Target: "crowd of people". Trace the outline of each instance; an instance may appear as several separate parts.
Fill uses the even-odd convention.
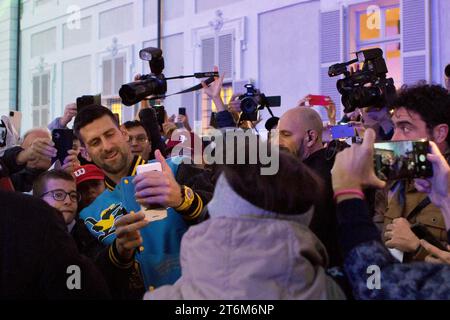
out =
[[[401,87],[390,107],[358,109],[340,120],[353,123],[362,139],[359,143],[332,139],[319,114],[308,106],[309,95],[280,116],[271,118],[266,125],[270,132],[267,139],[256,136],[260,148],[276,147],[279,165],[275,175],[262,175],[261,170],[267,163],[248,141],[241,147],[227,148],[222,160],[215,163],[186,161],[195,154],[211,148],[192,130],[187,115],[165,116],[163,124],[159,121],[156,108],[143,101],[135,119],[121,124],[109,108],[94,104],[77,111],[76,103],[67,105],[62,116],[55,119],[45,128],[33,128],[20,138],[4,117],[6,139],[0,150],[0,298],[7,299],[209,299],[450,299],[450,227],[450,89],[439,85],[420,82],[414,85]],[[430,140],[430,148],[427,158],[433,168],[432,178],[381,181],[374,171],[374,141]],[[240,94],[234,94],[226,104],[221,97],[223,75],[209,85],[202,83],[204,92],[218,108],[212,125],[226,135],[238,131],[254,134],[252,121],[240,121]],[[73,146],[63,161],[57,160],[58,151],[51,137],[54,129],[73,130]],[[334,102],[329,97],[327,109],[331,124],[337,122]],[[160,170],[138,173],[141,165],[159,162]],[[177,146],[184,138],[192,142],[187,152],[177,154]]]

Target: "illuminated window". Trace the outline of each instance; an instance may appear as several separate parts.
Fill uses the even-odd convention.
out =
[[[205,130],[210,127],[211,119],[211,112],[217,112],[217,108],[215,104],[209,99],[207,95],[202,93],[201,96],[201,113],[202,129]],[[225,104],[227,104],[233,94],[232,85],[231,83],[223,84],[223,86],[220,95]]]
[[[401,87],[402,83],[401,50],[400,9],[399,0],[378,0],[370,1],[349,7],[349,29],[350,33],[349,54],[348,58],[353,60],[354,56],[350,56],[351,53],[362,50],[372,48],[382,48],[388,69],[387,77],[392,77],[397,88]]]
[[[122,105],[120,101],[119,102],[115,102],[111,104],[111,110],[114,114],[118,114],[119,118],[119,124],[123,123],[122,122]]]

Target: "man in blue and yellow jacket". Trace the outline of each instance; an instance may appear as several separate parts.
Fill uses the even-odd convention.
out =
[[[137,265],[146,288],[175,283],[181,274],[179,255],[181,238],[189,225],[197,223],[205,219],[207,214],[204,208],[212,195],[213,185],[201,169],[181,162],[180,158],[164,159],[160,152],[156,151],[156,160],[162,163],[162,172],[150,172],[144,173],[135,178],[137,166],[146,163],[138,156],[132,156],[127,140],[127,133],[121,130],[112,112],[103,106],[92,105],[78,113],[74,123],[74,130],[94,163],[103,170],[107,189],[89,206],[80,213],[90,231],[104,244],[110,247],[110,259],[118,268],[131,268]],[[116,220],[126,214],[139,211],[141,204],[145,206],[156,205],[168,208],[167,218],[147,224],[141,218],[129,219],[128,232],[116,234]],[[130,247],[130,242],[137,245]]]

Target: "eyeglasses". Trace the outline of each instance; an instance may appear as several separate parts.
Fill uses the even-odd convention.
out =
[[[52,190],[44,193],[40,196],[41,198],[48,194],[51,194],[54,200],[57,201],[64,201],[66,198],[68,194],[69,196],[69,197],[72,202],[76,202],[80,201],[81,197],[79,193],[75,191],[69,192],[67,192],[61,189],[56,189],[58,190]]]
[[[144,143],[148,141],[147,137],[144,135],[140,135],[136,136],[129,136],[128,142],[131,143],[133,142],[134,139],[137,143]]]

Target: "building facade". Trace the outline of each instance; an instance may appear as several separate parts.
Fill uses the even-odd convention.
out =
[[[164,72],[166,76],[187,75],[201,71],[211,71],[215,64],[226,74],[223,93],[226,99],[233,92],[244,92],[243,84],[251,82],[267,95],[281,95],[282,107],[272,109],[278,117],[306,94],[329,94],[340,105],[340,97],[335,86],[337,78],[328,78],[327,71],[331,64],[353,59],[352,52],[373,47],[382,47],[390,71],[388,75],[394,78],[397,87],[420,80],[443,83],[443,70],[450,61],[450,17],[450,0],[276,0],[162,0],[162,48],[166,66]],[[157,46],[158,22],[157,0],[24,0],[22,4],[19,109],[23,112],[22,132],[32,127],[44,126],[55,117],[61,115],[66,104],[75,101],[79,95],[102,93],[103,103],[121,115],[122,121],[132,119],[137,108],[121,106],[117,91],[123,83],[131,82],[137,73],[150,73],[149,65],[138,58],[139,50],[147,46]],[[199,92],[173,96],[166,99],[164,103],[169,115],[177,113],[178,107],[186,107],[191,122],[197,120],[204,127],[208,125],[210,113],[213,108],[208,100]],[[199,83],[195,78],[168,81],[168,94],[173,93]],[[10,63],[10,84],[14,82],[14,63]],[[266,119],[269,113],[265,110],[260,113]],[[10,85],[11,91],[13,97],[15,88]],[[339,109],[338,118],[343,114]]]
[[[17,62],[18,35],[19,6],[19,0],[14,1],[4,1],[0,2],[0,115],[7,115],[9,110],[15,110],[18,108],[17,101]]]

